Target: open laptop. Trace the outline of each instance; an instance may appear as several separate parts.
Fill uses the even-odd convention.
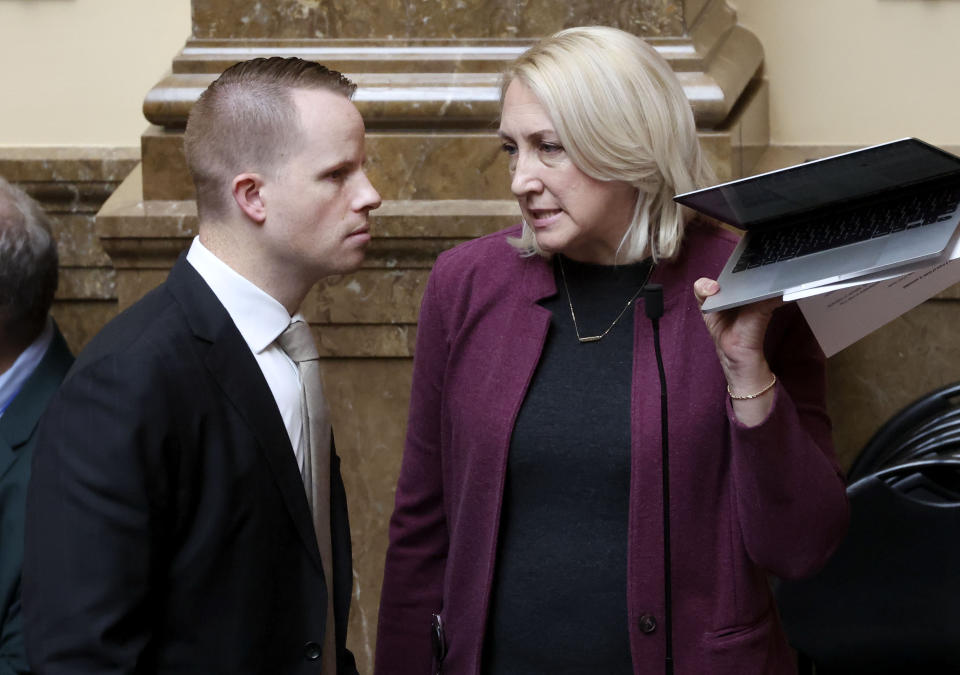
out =
[[[934,264],[960,232],[960,158],[917,139],[907,138],[675,196],[677,202],[746,231],[717,280],[722,289],[704,303],[703,312],[721,310],[812,287],[880,273],[907,272]]]

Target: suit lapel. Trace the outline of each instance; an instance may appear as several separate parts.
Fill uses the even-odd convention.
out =
[[[52,342],[37,367],[26,381],[14,400],[0,419],[0,476],[4,473],[15,458],[15,452],[30,440],[50,398],[55,392],[74,359],[59,330],[55,328]]]
[[[0,418],[0,478],[2,478],[14,461],[16,457],[15,451],[13,446],[10,442],[3,424],[6,414],[4,418]]]
[[[182,307],[196,337],[209,345],[205,359],[209,372],[225,395],[244,420],[266,459],[290,515],[305,547],[319,570],[322,566],[302,481],[288,436],[274,398],[252,353],[223,306],[193,267],[182,256],[171,271],[166,285]]]

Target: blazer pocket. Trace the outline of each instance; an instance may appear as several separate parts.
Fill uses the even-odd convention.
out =
[[[748,624],[736,625],[705,633],[705,645],[709,651],[716,652],[734,651],[746,654],[752,652],[766,652],[774,627],[774,611],[768,611],[757,620]]]

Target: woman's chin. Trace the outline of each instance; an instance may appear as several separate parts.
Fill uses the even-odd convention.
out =
[[[564,237],[558,236],[554,233],[546,231],[535,231],[534,234],[538,247],[545,253],[550,254],[563,253],[566,247],[569,242]]]

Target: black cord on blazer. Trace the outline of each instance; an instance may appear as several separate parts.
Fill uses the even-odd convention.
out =
[[[645,313],[652,323],[654,340],[654,345],[660,381],[661,409],[662,471],[663,550],[664,562],[664,624],[666,648],[665,655],[665,675],[673,675],[672,612],[672,591],[670,513],[667,391],[665,374],[661,351],[659,331],[659,319],[664,315],[663,293],[661,284],[647,283],[643,290]]]

